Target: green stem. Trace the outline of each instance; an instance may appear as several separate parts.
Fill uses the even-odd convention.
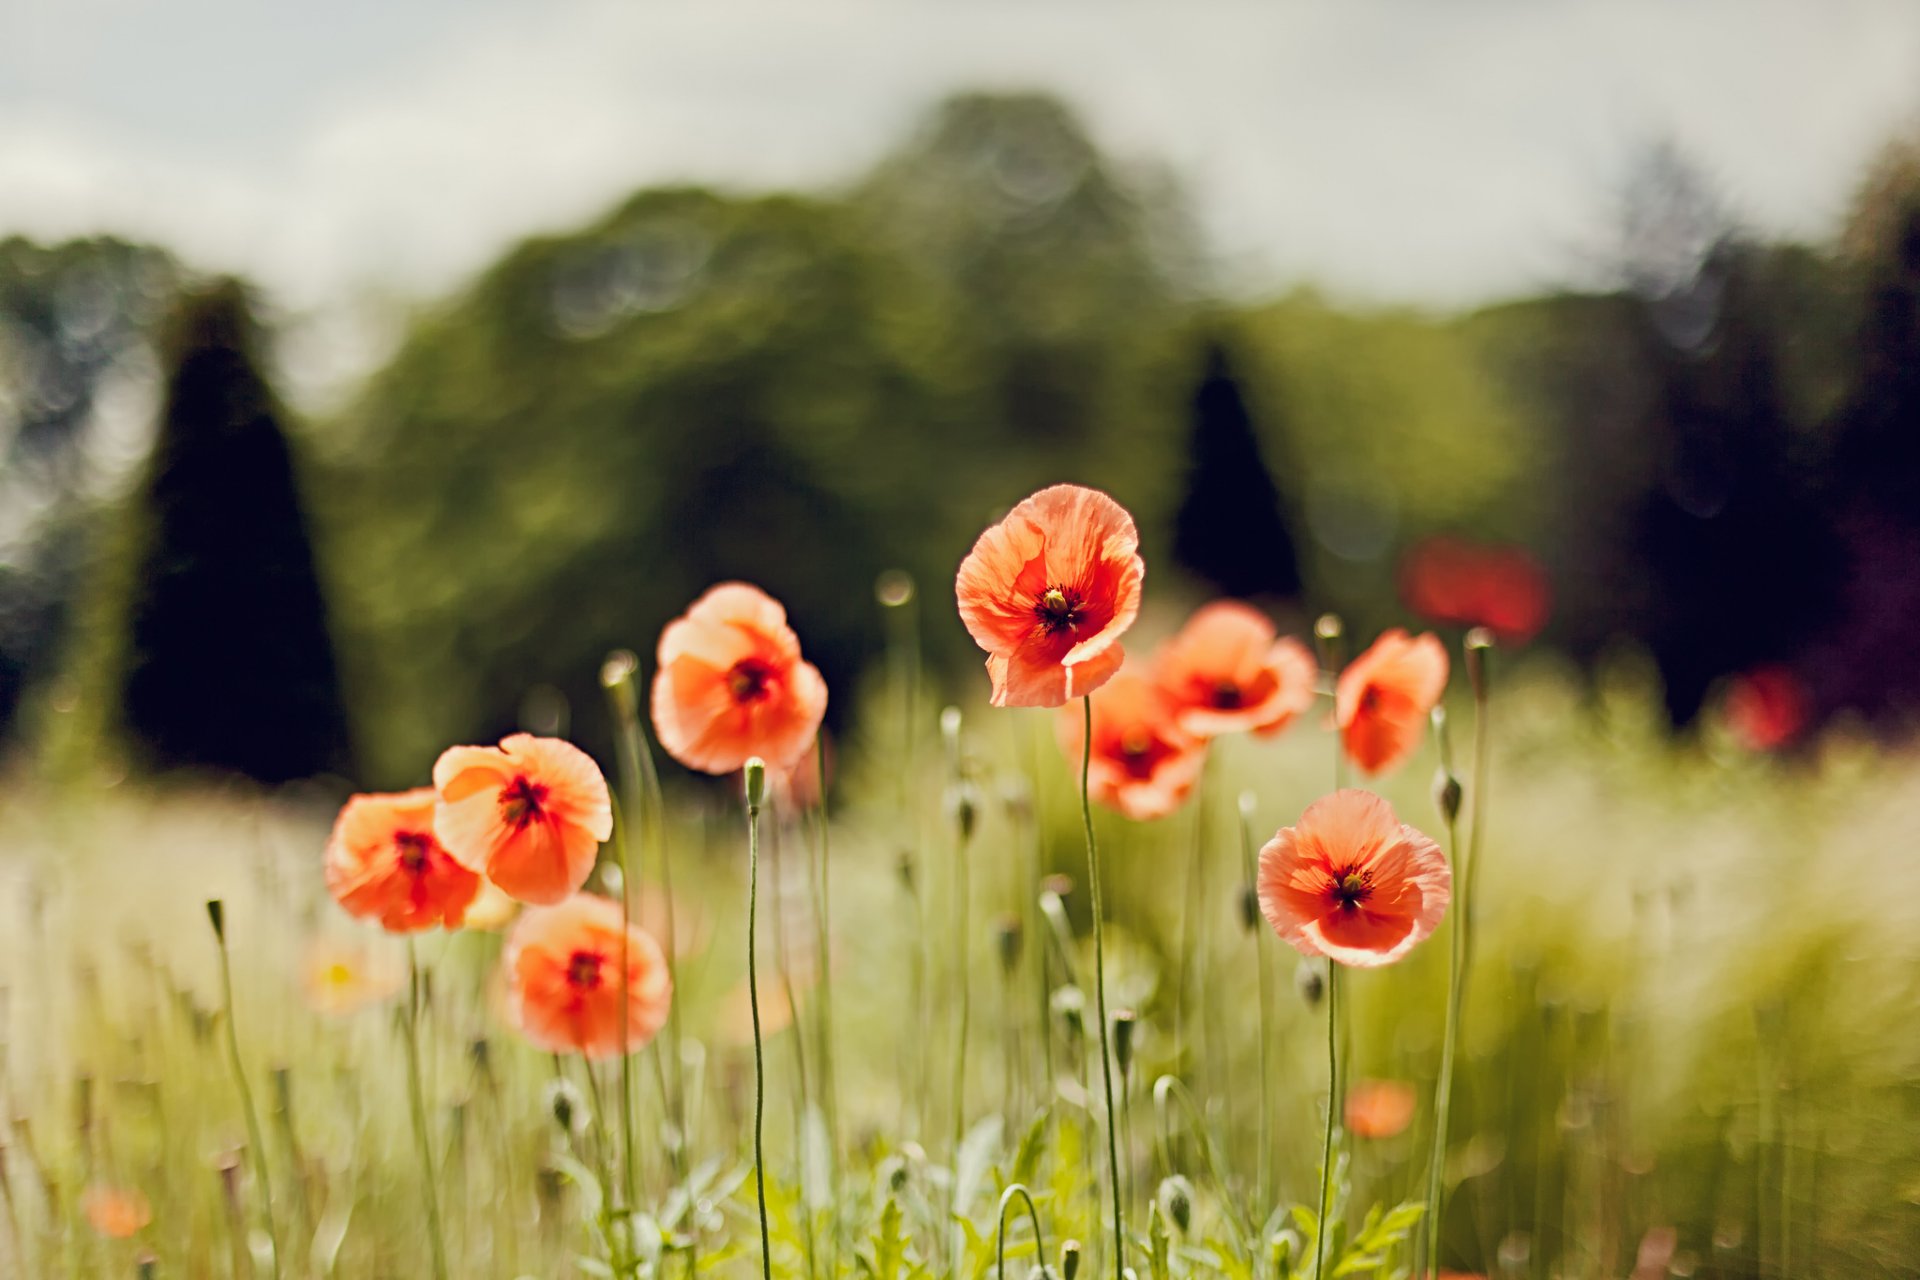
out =
[[[756,949],[755,945],[757,922],[757,878],[759,843],[759,806],[749,801],[747,808],[749,843],[749,911],[747,937],[747,958],[750,1004],[754,1040],[755,1084],[754,1143],[756,1188],[761,1242],[763,1280],[772,1280],[770,1238],[765,1190],[763,1129],[764,1119],[764,1067],[760,1009],[758,998]]]
[[[1438,1270],[1444,1171],[1448,1138],[1452,1086],[1467,955],[1467,900],[1464,894],[1456,902],[1451,928],[1451,945],[1448,992],[1440,1069],[1435,1098],[1435,1129],[1430,1164],[1426,1213],[1426,1265],[1429,1270]],[[1448,838],[1458,863],[1460,851],[1456,817],[1447,818]],[[1472,867],[1470,860],[1457,878],[1464,885]]]
[[[970,1029],[971,991],[967,958],[970,935],[969,908],[968,835],[965,819],[956,822],[954,980],[957,986],[957,1027],[954,1048],[954,1069],[952,1093],[952,1154],[956,1176],[952,1187],[955,1197],[958,1192],[959,1154],[964,1140],[966,1123],[965,1094],[967,1048]],[[960,1275],[963,1237],[957,1224],[964,1208],[955,1198],[950,1204],[950,1212],[957,1222],[951,1234],[953,1275]]]
[[[828,1190],[833,1216],[830,1238],[832,1276],[839,1273],[839,1168],[842,1148],[833,1039],[831,870],[825,741],[816,735],[815,745],[820,866],[818,878],[819,896],[815,904],[818,959],[821,983],[819,1041],[821,1085],[830,1157],[828,1167]]]
[[[220,967],[229,1059],[249,1138],[249,1150],[256,1178],[260,1181],[263,1209],[272,1255],[272,1272],[276,1280],[281,1278],[281,1250],[274,1216],[273,1199],[264,1141],[239,1051],[230,965],[224,929],[223,906],[217,899],[207,904],[219,947]]]
[[[407,942],[409,973],[408,998],[403,1026],[407,1060],[409,1103],[416,1145],[420,1158],[429,1236],[436,1280],[447,1280],[448,1272],[443,1229],[439,1209],[437,1185],[421,1081],[418,1040],[418,1022],[420,1006],[421,978],[414,939],[409,935]]]
[[[1329,1093],[1327,1115],[1323,1143],[1323,1173],[1315,1240],[1316,1260],[1312,1280],[1324,1280],[1325,1244],[1330,1230],[1329,1221],[1334,1180],[1333,1139],[1337,1113],[1341,1109],[1337,1081],[1337,998],[1339,965],[1329,960],[1327,977]]]
[[[1271,1024],[1272,1019],[1271,960],[1262,945],[1262,932],[1256,920],[1249,930],[1253,945],[1258,985],[1258,1055],[1260,1079],[1260,1120],[1258,1129],[1255,1198],[1256,1208],[1263,1214],[1268,1209],[1271,1180],[1272,1114],[1272,1073],[1270,1061]],[[1245,893],[1256,893],[1258,882],[1257,866],[1249,817],[1243,808],[1240,819],[1240,830]]]
[[[1040,1267],[1045,1267],[1046,1251],[1037,1210],[1031,1195],[1023,1184],[1015,1183],[1007,1187],[1000,1199],[996,1233],[996,1280],[1005,1280],[1004,1258],[1007,1212],[1016,1196],[1023,1200],[1027,1211],[1035,1238],[1036,1256]]]
[[[1091,813],[1089,781],[1093,732],[1091,696],[1083,697],[1083,755],[1081,775],[1081,805],[1088,858],[1095,961],[1096,1012],[1105,1100],[1110,1182],[1113,1206],[1114,1258],[1116,1280],[1126,1280],[1124,1211],[1120,1184],[1115,1108],[1104,975],[1101,874]]]

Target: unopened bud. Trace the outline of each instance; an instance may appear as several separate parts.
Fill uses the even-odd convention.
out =
[[[961,710],[956,706],[948,706],[941,712],[939,720],[940,732],[950,754],[950,761],[957,761],[963,719]]]
[[[1443,766],[1436,770],[1433,785],[1433,795],[1436,806],[1445,822],[1451,824],[1456,821],[1462,801],[1463,789],[1458,779]]]
[[[1248,823],[1253,821],[1257,807],[1258,800],[1255,792],[1250,789],[1240,792],[1237,801],[1239,814],[1242,820]]]
[[[585,1132],[588,1119],[584,1096],[572,1082],[562,1079],[555,1079],[546,1088],[548,1108],[556,1124],[564,1134],[574,1135]]]
[[[1161,1215],[1183,1235],[1190,1230],[1192,1215],[1193,1191],[1191,1183],[1184,1177],[1176,1174],[1163,1179],[1156,1192]]]
[[[1071,876],[1063,873],[1048,874],[1042,879],[1041,886],[1044,893],[1049,893],[1062,900],[1071,895],[1074,888],[1074,881]]]
[[[894,569],[880,573],[875,585],[876,598],[881,605],[888,608],[898,608],[912,601],[915,593],[914,579],[905,571]]]
[[[609,654],[600,671],[600,683],[608,692],[622,718],[628,718],[638,713],[634,680],[640,661],[632,650],[620,649]]]
[[[766,765],[760,757],[755,756],[748,759],[744,767],[744,781],[745,799],[748,809],[756,811],[764,804],[766,788]]]
[[[1256,931],[1262,916],[1258,891],[1254,885],[1246,885],[1241,888],[1240,899],[1240,907],[1244,929],[1248,932]]]
[[[1341,643],[1344,632],[1342,621],[1337,614],[1325,613],[1317,619],[1314,628],[1320,664],[1323,670],[1337,674],[1341,664]]]
[[[1082,1257],[1082,1247],[1078,1239],[1067,1239],[1061,1246],[1059,1270],[1064,1280],[1076,1280]]]
[[[1021,923],[1018,917],[1013,915],[1004,915],[997,920],[995,926],[995,939],[997,951],[1004,970],[1010,973],[1017,967],[1021,947],[1022,933]]]
[[[1050,998],[1050,1008],[1055,1017],[1059,1018],[1071,1038],[1078,1039],[1084,1032],[1085,997],[1078,987],[1068,984],[1055,988]]]
[[[963,844],[970,840],[977,826],[980,804],[979,790],[972,782],[963,780],[949,787],[946,792],[945,805]]]
[[[1487,654],[1495,646],[1495,637],[1487,627],[1475,627],[1468,632],[1464,641],[1464,654],[1470,685],[1474,698],[1483,702],[1487,695]]]
[[[1310,1007],[1316,1007],[1324,995],[1325,983],[1325,975],[1319,963],[1310,959],[1304,959],[1296,968],[1294,977],[1296,990],[1304,1002]]]
[[[1134,1042],[1138,1019],[1136,1012],[1130,1008],[1122,1008],[1114,1011],[1111,1016],[1112,1026],[1112,1045],[1115,1062],[1123,1077],[1129,1074],[1134,1054]]]
[[[1283,1230],[1273,1234],[1269,1241],[1269,1250],[1271,1263],[1270,1274],[1279,1275],[1288,1275],[1290,1261],[1300,1245],[1299,1239],[1292,1230]]]
[[[224,925],[224,910],[222,900],[215,899],[206,901],[206,909],[213,930],[218,941],[224,945],[225,940]]]

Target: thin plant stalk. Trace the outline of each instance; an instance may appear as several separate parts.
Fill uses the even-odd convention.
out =
[[[1204,1022],[1205,973],[1198,955],[1197,922],[1205,897],[1205,826],[1207,779],[1211,757],[1210,752],[1203,760],[1193,796],[1194,813],[1193,846],[1189,860],[1187,891],[1182,906],[1179,954],[1174,993],[1174,1060],[1183,1065],[1187,1062],[1187,1003],[1190,989],[1198,988],[1202,1012],[1197,1022]]]
[[[1315,1266],[1312,1274],[1315,1280],[1323,1280],[1325,1273],[1325,1247],[1330,1228],[1331,1205],[1335,1172],[1333,1154],[1336,1117],[1340,1109],[1336,1050],[1337,1040],[1338,977],[1339,965],[1330,961],[1328,965],[1326,992],[1328,1011],[1328,1064],[1329,1086],[1328,1108],[1323,1141],[1323,1169],[1315,1241]]]
[[[763,1280],[772,1280],[770,1236],[765,1192],[764,1121],[764,1061],[760,1009],[758,997],[756,947],[759,820],[764,791],[765,764],[756,756],[747,762],[745,770],[745,802],[748,831],[749,861],[749,905],[747,939],[747,960],[750,1006],[754,1040],[755,1078],[754,1146],[756,1191],[760,1233]]]
[[[832,1251],[830,1275],[839,1274],[839,1170],[841,1155],[841,1135],[833,1044],[834,1040],[832,953],[831,869],[825,740],[816,734],[814,748],[816,771],[820,865],[817,880],[810,876],[810,885],[818,884],[818,896],[814,900],[820,988],[818,1047],[822,1097],[830,1157],[828,1164],[828,1197],[833,1209],[833,1226],[829,1243]]]
[[[1272,1072],[1270,1060],[1272,1031],[1271,959],[1263,946],[1261,929],[1250,908],[1246,908],[1248,917],[1246,923],[1253,945],[1258,987],[1258,1055],[1260,1082],[1260,1099],[1255,1190],[1257,1207],[1262,1214],[1269,1208],[1273,1122]],[[1240,804],[1239,823],[1245,893],[1249,898],[1257,892],[1257,868],[1251,823],[1252,795],[1248,792]]]
[[[1333,777],[1336,791],[1346,785],[1346,760],[1343,737],[1337,721],[1337,686],[1343,658],[1343,623],[1337,615],[1327,612],[1316,621],[1315,634],[1319,662],[1323,672],[1323,690],[1332,704],[1335,715],[1333,739]]]
[[[1081,775],[1081,804],[1088,859],[1094,946],[1096,1009],[1105,1103],[1110,1185],[1112,1195],[1115,1280],[1126,1280],[1124,1208],[1121,1191],[1116,1126],[1116,1117],[1104,975],[1101,872],[1091,813],[1089,781],[1093,732],[1091,695],[1083,696],[1083,755]]]
[[[1441,808],[1456,866],[1455,878],[1464,889],[1455,901],[1452,921],[1447,1000],[1439,1076],[1435,1088],[1435,1128],[1427,1186],[1425,1236],[1427,1269],[1438,1269],[1442,1200],[1453,1080],[1466,965],[1468,928],[1467,901],[1464,888],[1472,865],[1458,866],[1463,851],[1458,838],[1458,785],[1453,776],[1450,747],[1443,710],[1435,708],[1433,718],[1441,756]]]
[[[421,1081],[418,1025],[421,1003],[422,981],[414,939],[409,935],[407,943],[409,973],[408,992],[403,1028],[407,1060],[409,1105],[417,1150],[420,1158],[430,1246],[436,1280],[447,1280],[448,1270],[443,1229],[438,1199],[438,1190]]]
[[[808,1166],[806,1120],[812,1109],[812,1095],[806,1047],[793,971],[792,952],[786,931],[788,878],[784,870],[785,852],[782,828],[776,824],[771,852],[774,885],[772,911],[776,968],[787,1005],[794,1059],[795,1096],[792,1110],[794,1146],[798,1161],[801,1192],[800,1220],[808,1280],[817,1276],[816,1253],[812,1217],[806,1194]]]
[[[970,886],[968,853],[974,818],[963,810],[970,802],[961,788],[964,784],[955,782],[958,811],[955,815],[955,909],[954,978],[957,985],[957,1026],[954,1047],[954,1070],[952,1090],[952,1151],[956,1174],[952,1191],[957,1197],[959,1153],[964,1140],[966,1121],[965,1098],[967,1047],[970,1032],[971,988],[967,959],[970,936]],[[955,1229],[951,1232],[953,1272],[960,1273],[963,1238],[956,1221]],[[956,1198],[950,1205],[950,1213],[957,1220],[964,1210]]]
[[[230,964],[224,928],[224,904],[217,899],[207,902],[207,910],[218,945],[228,1053],[236,1090],[239,1095],[249,1139],[249,1153],[255,1176],[260,1184],[263,1209],[271,1251],[273,1276],[279,1280],[282,1274],[280,1242],[274,1215],[273,1198],[264,1141],[239,1051]]]

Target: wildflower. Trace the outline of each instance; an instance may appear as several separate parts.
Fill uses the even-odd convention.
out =
[[[1365,790],[1343,789],[1317,800],[1307,808],[1296,826],[1281,829],[1259,854],[1259,883],[1262,912],[1280,937],[1305,955],[1319,955],[1348,966],[1375,967],[1396,961],[1432,932],[1444,913],[1451,896],[1451,870],[1434,840],[1398,821],[1387,801]]]
[[[1353,1085],[1346,1095],[1344,1117],[1347,1130],[1359,1138],[1382,1139],[1398,1135],[1408,1127],[1416,1109],[1415,1090],[1405,1082],[1390,1080],[1364,1080]]]
[[[1755,752],[1771,751],[1790,744],[1804,728],[1808,717],[1808,699],[1804,685],[1788,667],[1768,664],[1743,673],[1729,683],[1721,712],[1727,728],[1745,749]]]
[[[115,1239],[127,1239],[151,1223],[152,1213],[149,1201],[139,1190],[96,1183],[89,1187],[81,1196],[81,1208],[92,1228],[102,1236]]]
[[[436,762],[433,775],[438,797],[433,830],[449,854],[468,869],[484,874],[509,895],[526,903],[545,905],[560,902],[579,889],[591,873],[600,843],[612,834],[612,813],[608,788],[600,769],[587,754],[563,740],[520,733],[504,738],[498,747],[460,746],[447,749]]]
[[[741,770],[750,757],[759,756],[781,770],[800,762],[817,735],[827,702],[828,690],[817,669],[802,659],[799,642],[778,602],[754,586],[731,581],[711,588],[662,632],[657,654],[658,670],[652,687],[651,710],[657,736],[667,752],[687,767],[717,775]]]
[[[1118,639],[1138,616],[1144,570],[1132,517],[1105,493],[1066,483],[1044,489],[1018,504],[1002,521],[983,532],[959,568],[955,585],[961,619],[977,644],[986,651],[994,706],[1058,706],[1098,688],[1118,672],[1124,655]]]
[[[1551,592],[1545,572],[1532,555],[1518,546],[1476,543],[1452,536],[1436,536],[1420,542],[1403,556],[1398,572],[1401,598],[1412,612],[1438,623],[1487,627],[1508,644],[1523,644],[1539,632],[1549,617]]]
[[[441,926],[459,928],[481,889],[481,878],[451,857],[434,834],[436,792],[426,787],[397,794],[366,794],[350,797],[338,816],[325,852],[325,877],[329,891],[345,910],[356,917],[375,919],[390,932],[413,932]]]
[[[1205,742],[1182,729],[1175,718],[1173,708],[1159,688],[1145,677],[1129,671],[1116,677],[1092,697],[1092,748],[1088,782],[1092,798],[1138,821],[1166,816],[1180,806],[1195,787],[1205,756]],[[1078,709],[1061,713],[1058,738],[1071,761],[1079,763],[1085,747],[1085,723]]]
[[[1372,775],[1393,769],[1420,744],[1430,712],[1446,687],[1449,660],[1442,644],[1430,633],[1411,638],[1404,630],[1395,627],[1383,633],[1369,649],[1348,665],[1337,681],[1335,715],[1347,756],[1363,771]]]
[[[1156,680],[1173,703],[1177,720],[1187,732],[1202,739],[1245,730],[1268,736],[1278,733],[1315,700],[1316,662],[1304,645],[1290,637],[1278,638],[1270,621],[1256,609],[1236,601],[1217,601],[1199,608],[1162,652],[1156,663]]]
[[[511,1018],[533,1045],[550,1052],[577,1052],[597,1059],[620,1054],[624,1024],[626,1049],[633,1052],[648,1043],[666,1021],[673,994],[664,956],[653,937],[635,926],[625,925],[619,904],[593,895],[576,894],[557,905],[525,912],[510,935],[503,959]],[[622,1011],[620,965],[624,946],[627,965],[627,1003]]]
[[[309,1005],[322,1014],[339,1017],[382,1002],[398,994],[404,982],[404,972],[395,955],[383,949],[324,939],[310,944],[302,965],[302,985]]]

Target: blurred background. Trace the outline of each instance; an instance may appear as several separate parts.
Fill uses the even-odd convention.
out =
[[[1899,1274],[1920,1247],[1920,1037],[1913,1020],[1920,608],[1920,10],[1908,3],[1190,4],[342,2],[296,10],[232,0],[74,0],[0,11],[0,850],[15,919],[135,861],[126,917],[168,902],[151,933],[187,932],[224,859],[299,868],[312,904],[324,824],[347,789],[419,786],[441,747],[532,727],[612,756],[596,673],[611,648],[640,651],[710,582],[741,576],[779,596],[830,686],[851,809],[897,791],[870,725],[893,697],[881,576],[911,576],[929,760],[934,707],[983,697],[980,658],[951,609],[951,575],[978,530],[1024,494],[1064,479],[1106,488],[1138,517],[1149,570],[1143,649],[1212,594],[1253,598],[1298,633],[1332,609],[1360,642],[1385,625],[1494,629],[1511,713],[1499,758],[1516,776],[1494,896],[1471,1116],[1504,1117],[1500,1152],[1473,1145],[1458,1178],[1487,1177],[1447,1256],[1483,1268],[1525,1231],[1574,1274],[1624,1274],[1646,1227],[1676,1219],[1704,1274],[1799,1274],[1757,1243],[1792,1203],[1808,1275]],[[1376,1071],[1430,1072],[1431,1036],[1392,1041],[1382,994]],[[1153,877],[1123,870],[1119,899],[1152,947]],[[868,841],[866,899],[889,903],[892,832]],[[1299,775],[1261,796],[1267,830],[1314,794]],[[1063,808],[1041,840],[1071,870],[1078,836]],[[1129,833],[1143,858],[1186,837]],[[36,972],[19,931],[9,986]],[[1265,786],[1249,756],[1226,776]]]

